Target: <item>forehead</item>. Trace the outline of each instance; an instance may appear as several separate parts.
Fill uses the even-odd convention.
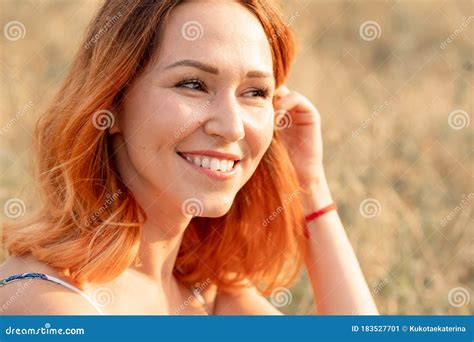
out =
[[[211,1],[187,2],[174,9],[166,23],[158,61],[159,65],[167,65],[181,59],[194,59],[208,62],[222,68],[228,67],[255,68],[272,72],[272,61],[270,45],[260,22],[252,12],[237,2],[222,0],[218,2]]]

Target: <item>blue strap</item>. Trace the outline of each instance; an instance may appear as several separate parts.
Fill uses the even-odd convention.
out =
[[[22,273],[24,274],[19,274],[13,275],[7,278],[0,281],[0,287],[7,285],[7,284],[16,280],[19,280],[29,278],[38,278],[46,280],[48,280],[45,274],[39,273]]]

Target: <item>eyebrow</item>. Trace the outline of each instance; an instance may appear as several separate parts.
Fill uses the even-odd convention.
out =
[[[186,60],[181,60],[171,64],[166,67],[165,66],[165,70],[175,67],[183,66],[187,66],[196,68],[208,73],[215,74],[213,75],[218,75],[219,71],[216,67],[197,61],[198,60],[184,59]],[[268,72],[255,70],[247,73],[247,78],[273,78],[273,74]]]

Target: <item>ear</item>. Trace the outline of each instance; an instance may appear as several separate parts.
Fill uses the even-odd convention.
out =
[[[108,130],[109,134],[112,135],[116,133],[121,133],[119,118],[118,112],[117,108],[114,108],[113,111],[114,114],[113,115],[114,117],[112,121],[112,125]]]
[[[119,125],[117,121],[115,121],[113,125],[109,128],[109,134],[112,135],[116,133],[121,133],[121,131]]]

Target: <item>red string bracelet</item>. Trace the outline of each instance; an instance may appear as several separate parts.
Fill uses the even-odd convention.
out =
[[[336,203],[332,203],[318,210],[311,213],[306,216],[305,217],[306,222],[312,221],[313,220],[317,218],[330,211],[338,209],[337,208]],[[307,225],[305,225],[304,230],[304,234],[307,239],[311,238],[310,237],[309,231],[307,227]]]

